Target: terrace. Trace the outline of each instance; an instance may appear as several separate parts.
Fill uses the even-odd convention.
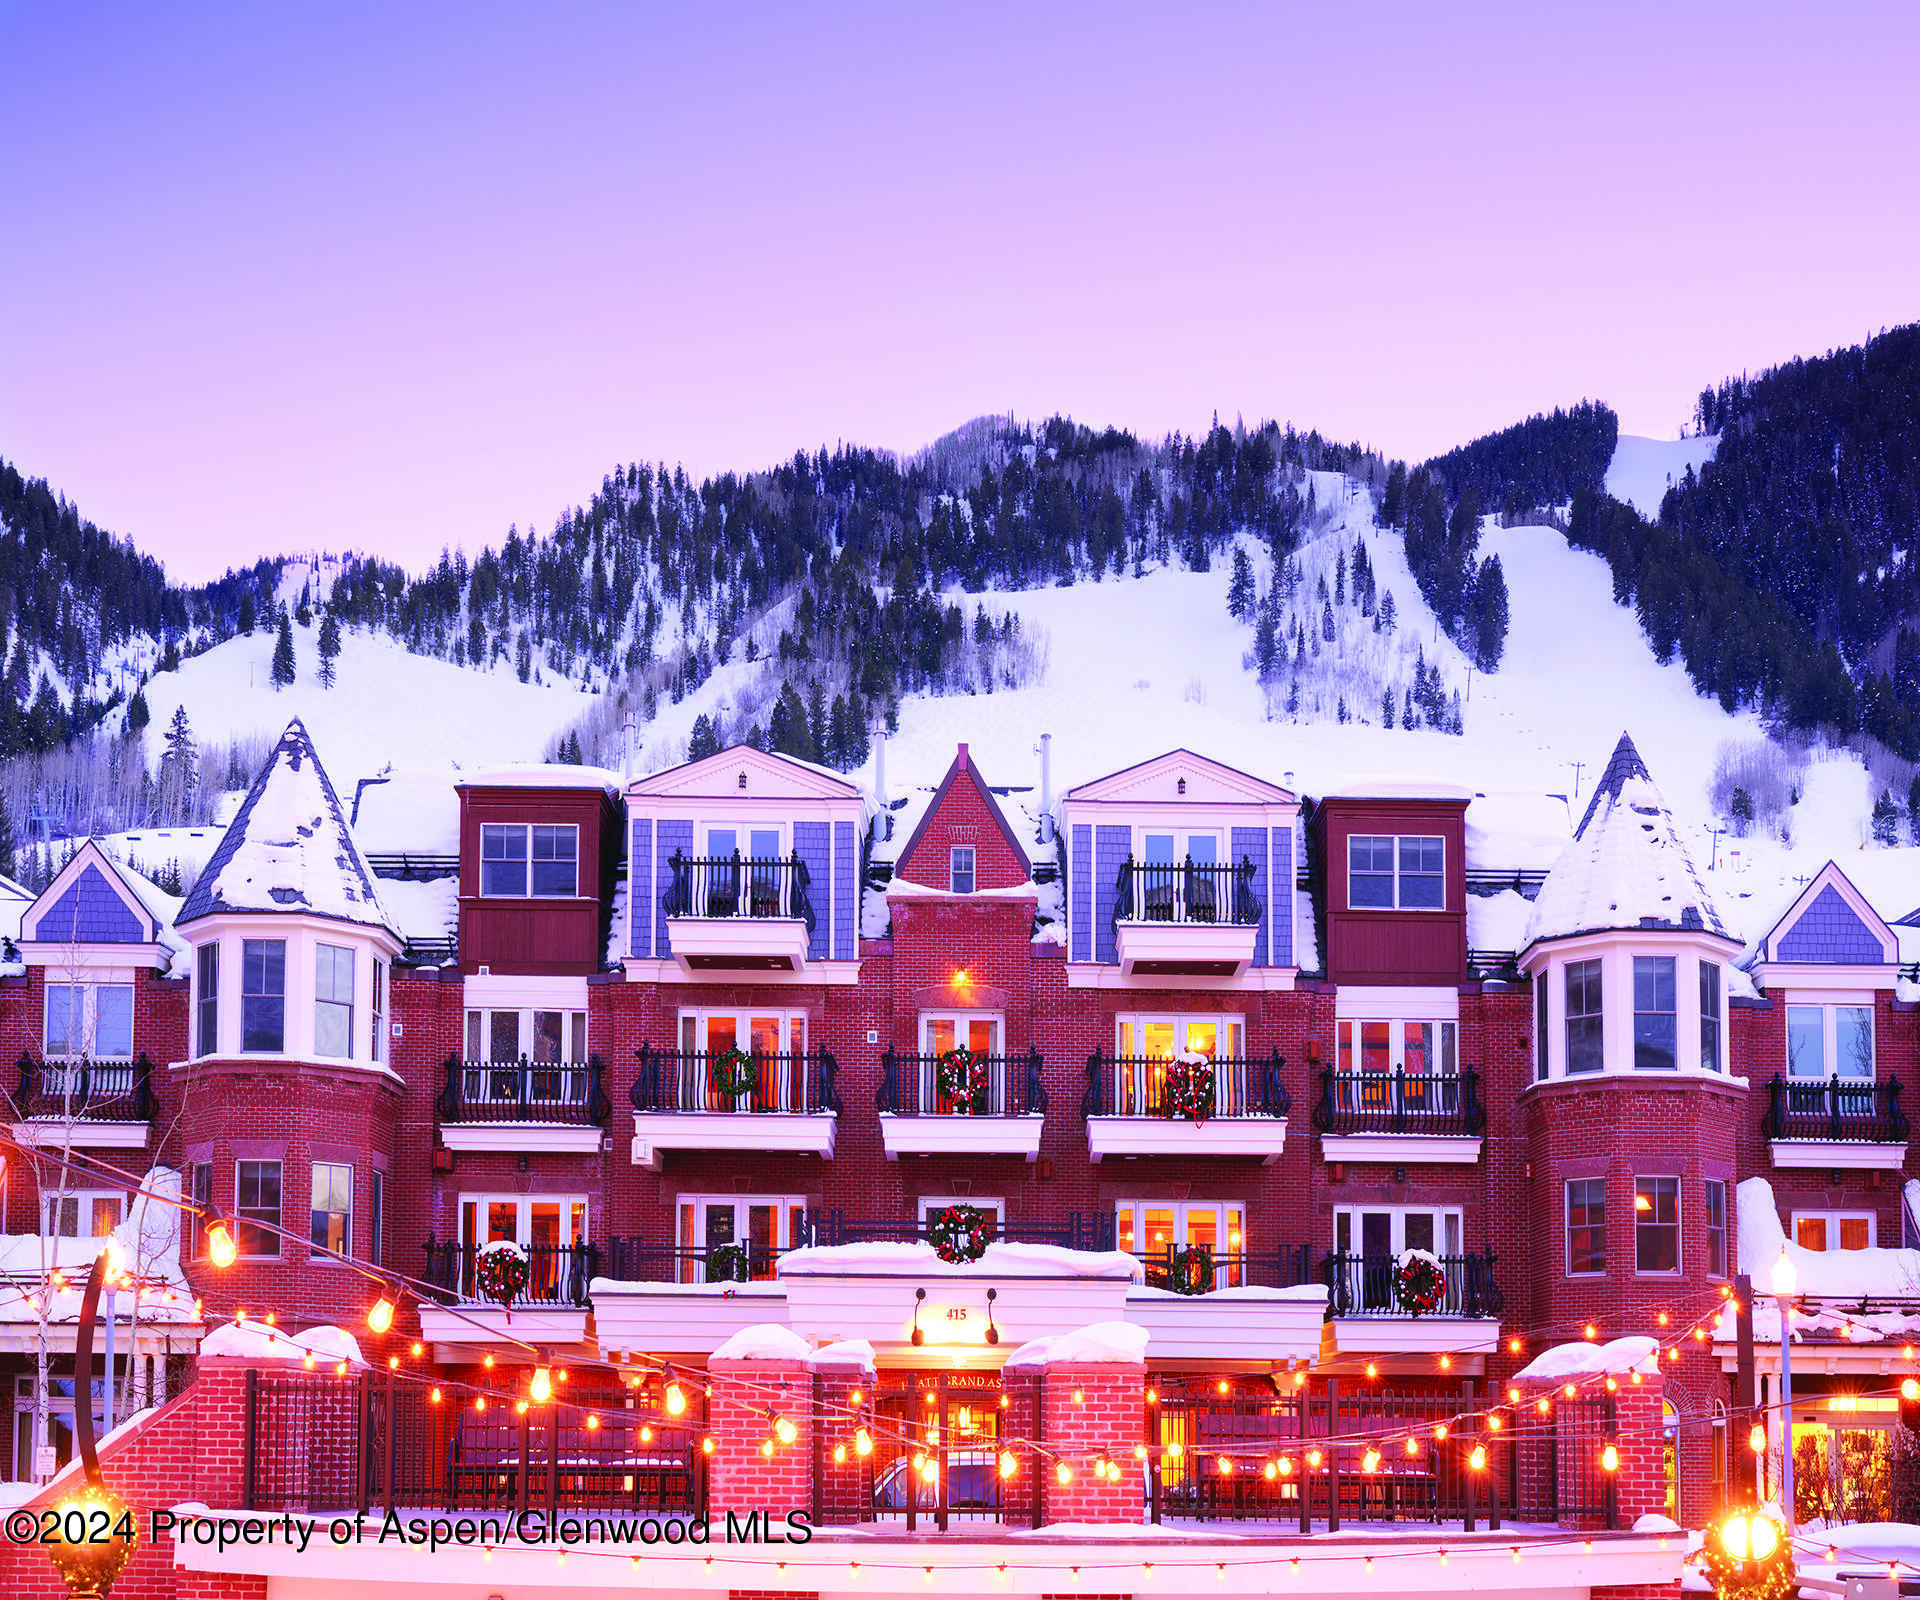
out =
[[[1796,1078],[1775,1076],[1768,1085],[1768,1106],[1762,1122],[1775,1168],[1897,1170],[1903,1165],[1909,1134],[1909,1120],[1900,1105],[1902,1086],[1898,1078]]]
[[[154,1066],[144,1054],[130,1058],[45,1062],[23,1054],[17,1064],[17,1084],[11,1097],[17,1137],[28,1143],[58,1138],[56,1130],[74,1124],[74,1143],[107,1148],[144,1148],[155,1111],[151,1082]]]

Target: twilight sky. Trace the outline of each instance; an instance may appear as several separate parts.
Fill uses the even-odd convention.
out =
[[[1912,93],[1920,9],[1907,4],[1198,6],[624,5],[36,5],[0,0],[0,454],[192,579],[279,549],[364,548],[412,563],[552,520],[628,459],[753,469],[836,439],[910,449],[988,410],[1165,431],[1274,416],[1416,459],[1556,403],[1605,398],[1629,431],[1672,436],[1704,383],[1920,317],[1920,175]]]

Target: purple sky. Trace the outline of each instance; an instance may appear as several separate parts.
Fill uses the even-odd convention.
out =
[[[752,469],[837,439],[912,449],[982,411],[1072,415],[1149,434],[1272,415],[1416,459],[1556,403],[1603,397],[1630,431],[1672,436],[1702,384],[1920,316],[1920,187],[1911,96],[1920,27],[1914,6],[1630,6],[968,7],[717,5],[652,14],[637,6],[34,6],[1,0],[0,453],[191,578],[278,549],[363,548],[412,562],[551,520],[630,458]]]

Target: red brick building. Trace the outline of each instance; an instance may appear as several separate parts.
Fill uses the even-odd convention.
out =
[[[1320,1418],[1481,1415],[1544,1347],[1702,1330],[1664,1370],[1660,1504],[1695,1525],[1720,1504],[1728,1473],[1733,1354],[1718,1313],[1760,1223],[1738,1216],[1740,1183],[1763,1177],[1811,1289],[1825,1255],[1903,1244],[1907,1126],[1898,1097],[1915,1045],[1895,930],[1831,867],[1750,950],[1729,934],[1631,743],[1624,739],[1552,872],[1512,870],[1464,791],[1414,785],[1314,796],[1180,749],[1034,806],[993,787],[962,745],[937,788],[891,803],[828,771],[743,747],[635,780],[575,767],[501,769],[458,784],[458,834],[370,858],[352,818],[386,803],[376,782],[344,806],[294,723],[183,905],[88,845],[26,915],[17,973],[0,981],[0,1029],[19,1064],[6,1192],[11,1475],[69,1449],[73,1379],[34,1423],[35,1349],[49,1251],[74,1271],[128,1215],[129,1175],[165,1167],[203,1212],[136,1269],[152,1301],[118,1349],[136,1399],[161,1398],[207,1329],[240,1313],[360,1329],[367,1355],[510,1391],[532,1370],[578,1368],[631,1391],[668,1361],[693,1374],[742,1330],[784,1325],[813,1347],[866,1341],[877,1427],[928,1426],[922,1404],[988,1468],[1011,1402],[982,1400],[1012,1349],[1110,1321],[1145,1329],[1147,1394],[1114,1401],[1116,1458],[1148,1439],[1235,1460],[1201,1394],[1229,1396],[1311,1438]],[[1502,894],[1525,923],[1503,951],[1471,948],[1481,907]],[[933,1245],[979,1222],[994,1248],[956,1268]],[[58,1291],[50,1348],[72,1351],[72,1291]],[[1836,1358],[1802,1393],[1842,1395],[1855,1368]],[[209,1261],[208,1218],[239,1245],[230,1267]],[[364,1331],[379,1298],[400,1307],[390,1334]],[[1270,1430],[1250,1464],[1278,1474]]]

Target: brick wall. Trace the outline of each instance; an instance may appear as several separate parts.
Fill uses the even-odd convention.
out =
[[[1142,1464],[1133,1457],[1133,1444],[1144,1438],[1145,1382],[1143,1366],[1120,1363],[1053,1365],[1046,1370],[1041,1399],[1045,1454],[1070,1467],[1071,1479],[1063,1484],[1052,1464],[1042,1467],[1045,1523],[1131,1523],[1143,1521]],[[1095,1477],[1094,1458],[1103,1454],[1119,1468],[1119,1476]]]
[[[716,1444],[710,1467],[710,1504],[714,1515],[765,1509],[777,1518],[811,1505],[814,1438],[811,1373],[804,1362],[714,1360],[710,1365],[709,1433]],[[780,1417],[794,1424],[795,1437],[791,1443],[780,1443],[773,1432]],[[775,1445],[770,1454],[763,1448],[771,1438]]]

